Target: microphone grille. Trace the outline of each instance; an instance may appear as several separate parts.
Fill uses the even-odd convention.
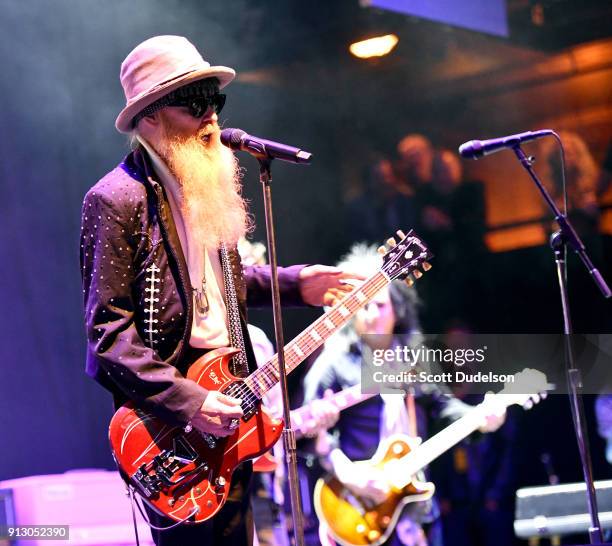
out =
[[[240,149],[241,139],[246,133],[240,129],[232,128],[228,128],[221,131],[221,142],[225,145],[233,149]]]
[[[467,158],[475,159],[482,156],[482,145],[481,141],[477,140],[472,140],[462,144],[458,149],[459,154],[463,157]]]

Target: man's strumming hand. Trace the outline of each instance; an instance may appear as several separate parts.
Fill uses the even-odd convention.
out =
[[[242,400],[228,396],[216,391],[209,391],[200,409],[192,419],[191,424],[201,432],[211,434],[218,437],[224,437],[233,433],[236,427],[234,426],[243,414],[240,404]]]

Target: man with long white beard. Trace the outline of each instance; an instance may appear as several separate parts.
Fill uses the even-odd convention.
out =
[[[184,376],[192,363],[209,350],[230,345],[241,350],[232,363],[236,375],[243,376],[256,369],[246,325],[246,305],[270,304],[269,267],[242,267],[236,247],[238,239],[251,229],[251,220],[240,191],[240,170],[231,151],[221,145],[218,115],[226,99],[219,91],[235,77],[234,69],[208,64],[190,42],[179,36],[158,36],[141,43],[126,57],[121,68],[121,81],[127,102],[116,121],[116,129],[130,135],[135,149],[115,168],[90,189],[84,199],[81,230],[81,265],[88,341],[87,372],[113,393],[116,406],[130,400],[172,425],[188,426],[219,438],[232,434],[242,413],[239,399],[204,389]],[[250,463],[239,466],[234,473],[227,502],[215,517],[198,525],[178,525],[162,531],[152,530],[156,545],[228,544],[252,544],[252,525],[249,499]],[[331,305],[351,288],[352,276],[326,266],[295,266],[278,269],[283,305]],[[154,527],[170,527],[174,522],[146,508]]]

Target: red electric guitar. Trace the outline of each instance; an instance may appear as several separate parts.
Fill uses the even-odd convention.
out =
[[[217,390],[242,400],[243,416],[236,431],[228,437],[220,438],[186,427],[171,426],[147,411],[129,402],[117,410],[110,423],[109,434],[112,452],[122,476],[146,502],[161,514],[175,521],[193,524],[203,522],[216,514],[227,499],[233,470],[242,462],[265,453],[277,442],[283,429],[283,420],[272,418],[261,404],[262,396],[279,381],[277,354],[247,378],[238,378],[230,373],[228,365],[237,350],[233,348],[221,348],[212,351],[200,358],[189,368],[187,377],[209,390]],[[398,232],[402,239],[385,252],[381,269],[365,281],[289,343],[285,348],[286,371],[290,372],[343,325],[381,289],[394,280],[418,278],[430,267],[428,261],[432,256],[422,241],[411,231],[408,235]]]

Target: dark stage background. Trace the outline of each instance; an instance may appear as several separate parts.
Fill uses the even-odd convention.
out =
[[[537,67],[558,62],[588,39],[610,52],[609,36],[592,20],[593,35],[569,37],[561,23],[539,34],[525,23],[517,2],[511,2],[511,38],[495,38],[398,15],[360,9],[357,2],[283,2],[143,0],[31,0],[3,3],[0,24],[0,111],[0,271],[4,310],[0,317],[2,377],[0,384],[0,432],[4,440],[0,479],[90,467],[112,467],[105,433],[112,412],[110,397],[84,374],[84,346],[78,254],[80,207],[84,192],[127,154],[127,141],[114,130],[114,120],[124,101],[118,77],[121,60],[138,42],[157,34],[185,34],[214,63],[235,67],[241,77],[227,89],[228,101],[221,117],[225,125],[301,146],[315,154],[312,167],[274,165],[274,199],[280,263],[334,263],[355,240],[346,223],[345,201],[360,191],[362,171],[377,153],[393,153],[397,141],[407,132],[425,132],[437,146],[457,147],[464,140],[505,134],[555,123],[554,128],[580,129],[601,163],[611,136],[610,63],[605,58],[579,71],[560,72],[541,89]],[[456,318],[444,316],[444,302],[435,302],[435,291],[454,271],[435,270],[423,279],[423,293],[432,297],[424,302],[423,319],[428,331],[441,331],[450,318],[467,319],[477,328],[491,332],[552,332],[561,330],[554,265],[546,246],[517,241],[513,248],[489,254],[483,262],[468,265],[476,280]],[[552,399],[521,419],[521,443],[525,452],[523,483],[544,483],[547,477],[537,459],[542,450],[551,452],[562,482],[581,479],[566,399]],[[537,195],[523,189],[530,184],[509,158],[490,157],[487,172],[466,164],[470,177],[485,175],[488,228],[541,216]],[[572,294],[578,332],[610,331],[610,304],[604,304],[582,269],[573,268]],[[362,64],[345,53],[347,41],[387,25],[407,39],[393,58]],[[245,190],[259,224],[255,239],[264,240],[261,194],[255,161],[245,155]],[[611,477],[603,458],[603,442],[594,432],[591,400],[587,400],[596,478]],[[316,315],[315,311],[286,311],[286,340],[302,330]],[[257,311],[251,319],[271,333],[270,313]],[[609,256],[603,251],[596,256],[601,269],[609,271]]]

